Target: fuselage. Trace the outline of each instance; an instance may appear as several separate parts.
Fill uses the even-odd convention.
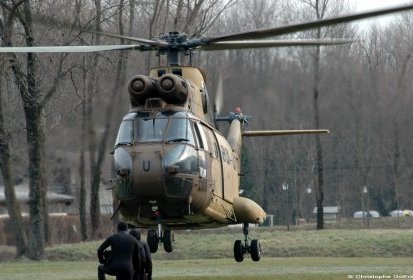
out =
[[[242,123],[239,119],[231,123],[229,141],[216,130],[210,118],[211,112],[203,82],[201,73],[195,68],[187,67],[179,68],[177,73],[184,74],[198,80],[194,82],[181,76],[165,75],[178,69],[168,68],[157,68],[152,71],[152,76],[157,74],[161,77],[154,77],[148,82],[136,77],[136,84],[130,86],[140,90],[146,90],[144,99],[141,91],[137,93],[140,99],[130,100],[134,105],[121,123],[114,150],[113,163],[115,182],[114,195],[120,203],[119,211],[129,222],[141,227],[150,227],[163,224],[170,228],[200,228],[215,227],[233,223],[239,223],[245,214],[251,214],[257,223],[261,222],[266,213],[252,201],[252,207],[248,207],[249,200],[238,197],[240,166],[239,148],[242,140]],[[169,90],[179,82],[179,89],[173,92],[181,95],[174,99],[172,94],[157,93],[152,84],[146,87],[150,83],[156,83],[157,88]]]

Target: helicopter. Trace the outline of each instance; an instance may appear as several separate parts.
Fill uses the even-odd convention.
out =
[[[222,87],[216,92],[214,105],[212,105],[205,85],[206,73],[192,64],[192,56],[196,50],[209,51],[254,48],[336,45],[353,43],[353,39],[314,39],[296,40],[266,38],[363,19],[371,17],[413,9],[413,4],[402,6],[301,23],[214,37],[192,37],[179,32],[171,32],[152,39],[138,38],[102,32],[88,32],[131,41],[138,44],[123,45],[73,46],[17,47],[1,47],[0,52],[19,52],[23,53],[40,52],[90,52],[120,50],[155,51],[159,56],[166,55],[167,63],[151,69],[149,75],[137,75],[131,78],[127,85],[131,107],[121,122],[113,150],[113,195],[119,203],[115,210],[133,227],[148,228],[147,241],[152,253],[157,252],[160,243],[166,252],[172,252],[174,237],[172,230],[187,229],[202,229],[241,224],[244,239],[235,240],[233,248],[234,257],[237,262],[242,262],[245,254],[250,254],[253,261],[260,261],[262,250],[259,240],[249,238],[249,224],[262,224],[266,217],[265,211],[253,200],[240,196],[241,152],[243,137],[262,137],[301,134],[329,133],[327,129],[304,130],[274,130],[252,131],[245,129],[250,118],[238,108],[226,116],[221,116],[223,94]],[[226,138],[217,128],[217,122],[229,122],[229,130]],[[184,66],[181,62],[181,55],[190,55],[190,66]]]

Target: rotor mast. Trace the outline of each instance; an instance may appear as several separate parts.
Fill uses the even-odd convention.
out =
[[[188,38],[187,34],[174,31],[167,34],[163,34],[158,38],[168,43],[168,47],[159,49],[158,56],[166,53],[167,59],[167,66],[177,66],[181,65],[181,53],[185,53],[189,51],[190,56],[191,54],[192,47],[190,43],[187,43],[193,41]]]
[[[167,56],[168,66],[179,66],[181,61],[180,56],[180,51],[177,49],[169,49],[167,52]]]

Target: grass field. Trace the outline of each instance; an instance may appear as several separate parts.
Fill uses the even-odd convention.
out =
[[[345,230],[339,229],[318,231],[314,230],[292,231],[281,231],[273,229],[251,229],[251,238],[260,240],[266,257],[413,257],[413,229],[395,230],[382,229],[368,230]],[[235,239],[239,239],[243,237],[240,229],[229,229],[175,232],[175,248],[173,253],[169,254],[165,253],[162,248],[154,255],[154,259],[163,260],[202,259],[233,258],[233,243]],[[60,245],[47,248],[47,259],[51,261],[61,260],[74,261],[96,259],[96,249],[101,241],[64,245]]]
[[[413,279],[413,258],[265,258],[258,262],[246,260],[242,263],[237,263],[231,259],[183,260],[166,261],[160,260],[154,262],[154,279],[173,280],[181,279],[190,280],[194,279],[205,280],[220,279],[231,280],[262,279],[266,280],[273,279],[348,279],[352,276],[356,279],[362,279],[361,276],[388,276],[392,279]],[[52,262],[48,261],[34,262],[21,261],[0,263],[0,280],[7,280],[39,279],[46,280],[89,280],[96,279],[96,262]],[[106,279],[114,279],[112,276]],[[394,278],[398,274],[399,278]]]
[[[277,229],[251,229],[251,237],[260,239],[264,251],[262,261],[253,263],[248,255],[243,263],[236,263],[232,256],[233,240],[242,238],[241,229],[225,229],[215,230],[191,231],[176,232],[175,252],[166,255],[160,247],[159,253],[153,254],[154,264],[154,279],[173,280],[181,279],[188,280],[193,279],[204,280],[221,279],[230,280],[265,279],[381,279],[413,279],[413,229],[391,229],[347,230],[339,229],[318,231],[314,230],[284,231]],[[49,280],[53,279],[72,280],[89,280],[96,279],[97,260],[96,249],[102,241],[52,246],[46,249],[46,260],[39,262],[34,262],[23,259],[13,261],[14,247],[0,247],[0,280],[23,279]]]

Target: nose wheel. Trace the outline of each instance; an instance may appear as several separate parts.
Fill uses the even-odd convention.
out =
[[[259,261],[261,257],[261,251],[262,253],[260,242],[256,239],[250,241],[249,234],[249,224],[244,222],[243,227],[244,241],[240,240],[236,240],[234,243],[234,259],[238,262],[242,262],[244,259],[244,255],[248,253],[251,255],[251,259],[254,261]]]
[[[173,250],[173,246],[174,236],[171,230],[170,229],[166,229],[162,231],[162,225],[158,224],[158,233],[156,230],[152,229],[148,230],[147,237],[147,242],[151,253],[153,253],[157,252],[159,244],[163,244],[164,250],[170,254]]]

